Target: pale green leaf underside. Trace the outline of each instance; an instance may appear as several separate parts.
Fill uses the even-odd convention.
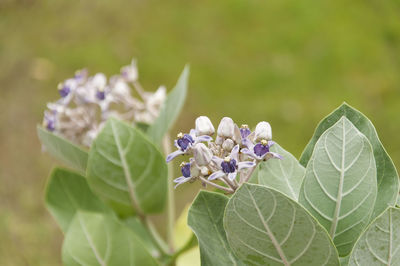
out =
[[[305,149],[300,159],[300,163],[304,166],[306,166],[311,156],[317,141],[323,133],[326,130],[334,124],[343,116],[344,116],[352,122],[358,130],[366,136],[372,145],[377,169],[377,174],[378,192],[373,213],[371,219],[375,218],[386,209],[388,205],[393,206],[395,205],[399,189],[399,178],[395,167],[391,159],[385,150],[381,142],[373,125],[369,119],[360,112],[345,103],[338,108],[320,122],[312,138]]]
[[[368,223],[371,215],[377,194],[376,171],[372,148],[368,140],[346,117],[342,117],[337,123],[327,130],[323,134],[316,143],[314,151],[306,169],[306,173],[300,193],[299,202],[309,210],[329,232],[341,257],[348,254],[359,235]]]
[[[189,68],[190,67],[186,66],[183,71],[177,83],[172,91],[168,94],[167,98],[162,107],[160,111],[159,115],[153,124],[148,128],[148,134],[153,141],[157,144],[161,143],[163,137],[168,131],[174,123],[178,117],[184,105],[187,93],[188,82],[189,76]]]
[[[247,265],[340,265],[336,250],[325,229],[319,225],[315,219],[301,206],[293,200],[278,191],[260,185],[250,184],[243,184],[236,192],[229,201],[225,211],[224,224],[228,241],[235,254]]]
[[[37,126],[37,133],[40,140],[46,151],[66,165],[75,169],[85,174],[88,157],[88,153],[76,145],[67,140],[62,137],[55,134],[47,130],[40,126]]]
[[[45,201],[47,207],[58,223],[63,231],[66,232],[72,219],[77,211],[82,210],[96,212],[106,212],[111,213],[112,211],[107,207],[103,203],[98,197],[93,194],[89,187],[85,178],[78,174],[62,169],[56,168],[51,175],[46,190]]]
[[[223,216],[225,207],[228,201],[227,197],[219,193],[200,191],[189,210],[188,217],[188,224],[197,236],[199,243],[201,258],[201,265],[205,266],[210,265],[210,266],[217,265],[225,266],[236,265],[243,265],[233,253],[227,241],[225,231],[223,227]]]
[[[128,266],[157,265],[155,261],[143,246],[142,242],[139,239],[132,231],[112,217],[103,214],[83,212],[78,212],[75,216],[65,237],[62,253],[63,253],[63,263],[67,266],[73,266],[77,265],[84,266],[117,266],[124,265]]]
[[[165,203],[167,184],[167,167],[164,159],[162,155],[152,143],[138,130],[122,122],[115,119],[109,119],[103,129],[94,141],[89,156],[88,169],[87,173],[90,187],[99,195],[107,200],[127,207],[132,206],[138,211],[146,213],[153,213],[162,211]]]
[[[258,183],[275,189],[283,193],[288,196],[297,201],[300,189],[305,172],[305,168],[301,165],[299,163],[295,157],[280,146],[278,144],[274,144],[270,150],[279,154],[283,156],[282,160],[275,159],[271,159],[265,162],[261,162],[259,168],[257,172],[258,178]]]
[[[400,265],[400,208],[389,208],[380,216],[369,225],[367,229],[362,235],[355,245],[349,261],[349,265],[353,266],[362,265],[375,266],[388,265]]]

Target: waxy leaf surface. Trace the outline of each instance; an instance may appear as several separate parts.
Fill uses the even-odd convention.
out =
[[[376,169],[372,148],[368,140],[346,117],[342,117],[336,124],[324,132],[317,142],[311,158],[306,168],[306,173],[300,193],[299,202],[308,209],[315,218],[327,229],[339,252],[340,256],[345,256],[350,253],[352,246],[368,223],[373,210],[377,192]]]
[[[64,265],[68,266],[83,265],[115,266],[128,265],[134,266],[153,265],[158,265],[146,249],[140,239],[128,228],[114,218],[103,214],[83,212],[78,212],[75,216],[66,235],[62,249]]]
[[[291,265],[295,266],[302,265],[339,265],[339,259],[336,250],[325,229],[300,205],[282,193],[264,186],[252,184],[243,184],[236,192],[229,201],[226,207],[224,219],[224,225],[228,241],[235,254],[247,265]]]
[[[155,121],[148,129],[148,134],[155,144],[160,144],[164,136],[172,126],[178,117],[184,105],[187,93],[188,82],[189,76],[189,68],[190,67],[186,66],[183,71],[176,85],[172,91],[168,94],[167,98],[162,107],[160,111],[159,115]]]
[[[362,265],[375,266],[387,265],[389,266],[400,265],[400,209],[390,207],[384,213],[377,218],[369,225],[355,245],[349,261],[349,265],[353,266]]]
[[[40,126],[37,126],[37,133],[42,144],[47,152],[63,163],[72,168],[81,172],[85,174],[88,157],[88,153],[84,150],[78,146],[69,141],[64,138],[49,131]]]
[[[223,266],[234,265],[243,265],[233,253],[228,243],[223,225],[223,216],[225,207],[228,201],[227,197],[219,193],[200,191],[189,210],[188,219],[188,224],[192,229],[197,237],[199,242],[201,259],[201,265],[219,265]]]
[[[77,211],[81,210],[95,212],[104,212],[113,213],[97,196],[93,194],[89,187],[85,178],[78,174],[64,169],[56,168],[52,173],[46,189],[45,201],[47,207],[60,226],[64,233],[66,232],[72,219]]]
[[[270,149],[271,151],[282,155],[283,159],[272,159],[260,163],[258,171],[256,173],[258,176],[258,184],[267,186],[275,189],[283,193],[289,197],[297,201],[300,189],[305,172],[305,168],[301,165],[299,163],[295,157],[280,146],[278,144],[274,144]]]
[[[87,174],[88,176],[89,184],[93,191],[102,197],[113,206],[118,205],[128,208],[133,207],[137,212],[146,213],[155,213],[163,210],[166,198],[167,180],[167,167],[164,159],[162,155],[158,150],[147,138],[143,133],[123,122],[113,119],[109,119],[103,129],[94,141],[90,150]]]
[[[393,206],[395,205],[399,189],[399,178],[395,167],[391,159],[385,150],[381,142],[373,125],[369,119],[360,112],[343,102],[343,104],[320,122],[312,138],[305,149],[300,159],[300,163],[304,166],[306,166],[311,157],[314,147],[318,140],[325,131],[333,125],[343,116],[350,120],[358,130],[366,136],[370,142],[373,148],[374,156],[376,162],[378,191],[373,213],[371,219],[375,218],[386,209],[388,205]]]

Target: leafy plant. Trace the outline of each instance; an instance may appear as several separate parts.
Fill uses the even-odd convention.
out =
[[[222,119],[214,138],[215,130],[210,120],[203,116],[196,119],[196,127],[187,134],[179,133],[174,143],[177,150],[171,153],[169,131],[184,104],[187,88],[189,69],[185,68],[176,86],[166,98],[153,122],[146,126],[139,122],[131,124],[110,116],[90,143],[88,151],[67,140],[61,131],[57,132],[53,120],[48,120],[46,129],[38,126],[38,135],[45,149],[71,169],[56,168],[51,175],[46,190],[46,205],[65,234],[62,255],[64,265],[176,265],[188,251],[199,246],[201,265],[396,265],[400,262],[400,210],[395,206],[399,189],[398,175],[392,162],[382,145],[372,124],[363,114],[346,104],[342,105],[320,123],[301,157],[300,161],[272,140],[271,126],[266,122],[260,122],[252,132],[246,124],[239,128],[228,116]],[[200,191],[187,212],[187,225],[193,230],[178,246],[174,240],[174,225],[173,182],[177,185],[197,181],[217,191]],[[161,238],[149,215],[167,212],[167,238]],[[181,165],[182,176],[175,179],[171,166],[166,163],[181,155],[191,157]],[[189,264],[194,264],[197,258],[193,257]]]

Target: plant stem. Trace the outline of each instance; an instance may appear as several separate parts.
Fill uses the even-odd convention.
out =
[[[169,253],[167,244],[164,241],[158,233],[155,227],[151,221],[148,217],[144,217],[144,218],[142,221],[145,226],[148,230],[149,231],[153,241],[162,254],[163,255],[168,255]]]
[[[214,183],[208,180],[203,177],[199,177],[201,181],[205,183],[215,187],[221,190],[223,190],[231,194],[235,192],[234,191],[232,188],[225,187]]]
[[[174,247],[173,230],[175,219],[175,203],[174,196],[173,177],[174,175],[172,166],[174,165],[170,164],[168,166],[168,181],[167,188],[168,186],[167,205],[167,241],[169,248],[170,253],[174,253]],[[163,140],[163,149],[165,153],[166,154],[167,154],[171,153],[171,149],[170,142],[171,142],[170,137],[167,133]]]
[[[242,184],[248,182],[252,175],[254,171],[257,167],[258,165],[258,161],[255,166],[252,168],[251,169],[247,174],[247,176],[242,180],[241,180],[240,184]]]

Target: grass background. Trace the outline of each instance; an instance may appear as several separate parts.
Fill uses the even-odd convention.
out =
[[[34,127],[41,121],[45,103],[58,97],[56,86],[58,82],[73,75],[76,69],[87,67],[91,72],[102,71],[109,75],[115,73],[133,57],[138,58],[141,83],[149,90],[156,89],[160,83],[171,89],[186,63],[191,65],[190,91],[185,109],[172,133],[189,130],[198,115],[208,115],[216,125],[223,116],[231,116],[238,124],[245,123],[253,126],[260,120],[269,121],[273,127],[274,139],[298,157],[310,138],[319,120],[345,101],[362,111],[373,121],[386,148],[396,164],[400,164],[400,51],[400,1],[356,0],[351,1],[239,0],[168,1],[144,0],[123,1],[31,0],[0,0],[0,265],[60,265],[61,233],[44,207],[43,194],[48,174],[57,163],[41,151]],[[193,198],[200,186],[196,183],[177,188],[177,202],[180,209]]]

